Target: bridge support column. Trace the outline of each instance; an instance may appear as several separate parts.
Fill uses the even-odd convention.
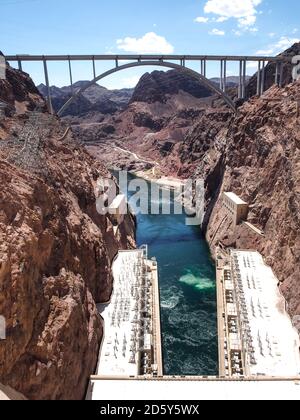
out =
[[[220,70],[220,88],[224,93],[226,90],[226,84],[227,66],[227,61],[225,60],[221,60],[220,65],[221,69]]]
[[[202,76],[206,77],[206,61],[207,60],[203,59],[201,61],[201,72],[200,72]]]
[[[242,61],[239,61],[239,81],[238,94],[238,98],[241,99],[242,99],[242,69],[243,71]]]
[[[47,66],[47,62],[44,57],[43,61],[44,69],[45,81],[47,88],[48,95],[47,99],[48,105],[48,109],[51,114],[53,114],[53,110],[51,98],[51,91],[49,81],[48,71]]]
[[[264,93],[265,89],[265,61],[262,62],[261,83],[261,87],[260,94],[262,95]]]
[[[284,64],[282,61],[280,64],[280,68],[279,83],[279,87],[282,88],[283,84],[283,74]]]
[[[73,95],[73,83],[72,70],[71,61],[69,57],[68,61],[69,67],[69,71],[70,83],[72,95]]]
[[[278,87],[279,85],[279,62],[276,62],[276,66],[275,77],[275,83]]]
[[[260,88],[261,84],[261,61],[258,61],[258,65],[257,80],[257,96],[260,96],[261,92]]]
[[[224,74],[223,83],[223,91],[226,92],[227,82],[227,62],[228,61],[224,60],[224,65],[223,72],[224,70],[223,76]]]
[[[95,59],[94,56],[92,60],[93,68],[93,79],[97,78],[96,77],[96,68],[95,63]]]
[[[19,58],[18,61],[18,69],[21,71],[23,71],[22,66],[22,62]]]
[[[219,85],[221,90],[223,90],[223,77],[224,73],[223,66],[223,60],[221,60],[220,63],[220,81]]]
[[[242,98],[245,99],[246,97],[246,76],[247,68],[247,64],[246,60],[244,60],[242,66],[243,73],[242,78]]]

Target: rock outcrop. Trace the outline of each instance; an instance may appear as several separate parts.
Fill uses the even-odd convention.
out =
[[[108,165],[129,168],[133,170],[148,169],[149,161],[153,161],[157,174],[176,175],[181,167],[178,152],[181,143],[189,130],[211,106],[216,97],[202,84],[190,76],[175,70],[166,72],[156,71],[150,74],[146,73],[140,80],[132,96],[129,106],[123,111],[95,127],[81,125],[78,130],[89,143],[89,150],[98,157],[104,157]],[[102,129],[108,124],[115,127],[115,132],[107,134]],[[120,153],[120,148],[130,151],[126,153]],[[155,162],[159,163],[159,171]],[[142,158],[137,160],[136,155]]]
[[[225,130],[221,128],[215,138],[214,144],[203,154],[195,172],[206,179],[206,197],[207,209],[205,221],[206,237],[213,253],[219,243],[227,247],[236,247],[242,249],[256,249],[262,253],[280,281],[282,291],[288,303],[289,314],[300,315],[300,213],[299,204],[300,192],[299,188],[300,174],[299,162],[300,157],[299,117],[296,100],[300,87],[300,83],[296,82],[283,89],[273,87],[261,98],[252,99],[241,107],[237,116],[230,123]],[[233,191],[249,203],[248,221],[265,234],[263,235],[256,233],[244,224],[235,227],[222,204],[222,191]],[[193,143],[203,143],[200,135]]]
[[[6,320],[6,340],[0,340],[0,381],[31,399],[80,399],[84,397],[89,375],[94,372],[102,335],[102,321],[97,311],[96,303],[108,301],[112,288],[111,264],[119,248],[134,247],[134,221],[129,214],[115,236],[110,217],[96,213],[96,184],[98,178],[110,177],[109,173],[86,152],[74,139],[71,131],[64,136],[65,127],[60,120],[48,114],[41,96],[27,75],[8,67],[7,80],[0,80],[0,100],[8,104],[9,114],[0,118],[0,177],[2,188],[0,194],[0,313]]]
[[[166,72],[162,71],[154,71],[151,73],[145,73],[141,78],[135,89],[130,102],[139,102],[154,103],[156,102],[165,103],[170,95],[175,95],[183,91],[197,98],[202,98],[212,96],[211,91],[206,88],[203,84],[182,72],[175,70],[171,70]]]

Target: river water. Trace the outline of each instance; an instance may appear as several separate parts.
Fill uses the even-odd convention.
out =
[[[159,267],[159,273],[161,304],[161,315],[164,367],[164,375],[217,375],[218,371],[217,326],[215,272],[215,267],[211,259],[207,244],[201,233],[199,226],[186,226],[186,214],[172,214],[166,215],[137,214],[137,245],[148,244],[150,257],[156,257]],[[127,193],[129,198],[134,193]]]

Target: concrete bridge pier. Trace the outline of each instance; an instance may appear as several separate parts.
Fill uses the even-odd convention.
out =
[[[72,67],[70,58],[68,59],[69,69],[69,73],[70,83],[72,95],[73,95],[73,82],[72,71]]]
[[[220,76],[220,90],[223,90],[221,91],[226,92],[226,87],[227,69],[227,62],[224,58],[224,60],[221,60],[220,65],[221,63]]]
[[[283,63],[281,62],[277,62],[276,65],[275,79],[275,83],[278,87],[282,87],[283,81]]]
[[[245,99],[246,93],[246,70],[247,64],[246,60],[240,60],[239,63],[239,82],[238,95],[239,99]]]
[[[281,61],[280,66],[280,71],[279,84],[280,89],[283,85],[283,69],[284,65]]]
[[[261,82],[261,86],[260,95],[262,95],[264,93],[265,89],[265,68],[266,64],[264,60],[262,63],[262,69]]]
[[[44,74],[45,78],[45,82],[47,89],[48,95],[47,97],[48,109],[51,114],[53,114],[53,110],[51,98],[51,91],[49,81],[48,70],[47,66],[47,62],[45,58],[43,58]]]
[[[260,92],[261,80],[261,61],[258,61],[258,65],[257,80],[257,96],[260,96]]]
[[[22,70],[22,62],[19,58],[18,60],[18,68],[21,72]]]
[[[206,61],[207,60],[203,59],[201,61],[201,75],[205,77],[206,77]]]
[[[247,64],[246,60],[243,60],[242,63],[242,98],[245,99],[246,97],[246,76],[247,68]]]
[[[95,58],[94,55],[92,59],[93,71],[93,79],[97,78],[96,77],[96,67],[95,62]]]
[[[258,61],[257,83],[257,96],[260,96],[264,93],[265,89],[265,74],[266,62],[265,60],[261,61],[262,60]],[[277,74],[275,77],[275,81],[276,83]],[[277,65],[278,67],[278,62]]]

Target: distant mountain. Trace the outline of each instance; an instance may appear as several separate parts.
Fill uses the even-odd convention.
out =
[[[112,114],[125,108],[128,104],[131,98],[134,89],[109,90],[97,84],[94,84],[81,94],[77,98],[70,107],[66,110],[65,115],[77,116],[92,112],[97,112],[103,114]],[[79,81],[70,86],[65,86],[60,88],[52,85],[50,89],[52,102],[55,111],[58,111],[63,105],[72,95],[75,92],[88,84],[88,81]],[[44,84],[40,84],[38,88],[40,92],[44,97],[48,96],[47,88]]]
[[[239,84],[239,76],[228,76],[226,79],[226,86],[229,87],[237,87]],[[220,84],[220,78],[216,77],[215,78],[211,78],[210,80],[218,85]],[[246,81],[248,82],[251,78],[251,76],[246,76]]]
[[[145,73],[141,78],[135,89],[130,102],[140,102],[153,103],[157,102],[166,103],[166,102],[170,96],[175,95],[181,92],[185,92],[198,99],[212,96],[212,92],[209,90],[199,81],[182,72],[175,70],[171,70],[166,72],[162,71],[155,71],[151,73]]]

